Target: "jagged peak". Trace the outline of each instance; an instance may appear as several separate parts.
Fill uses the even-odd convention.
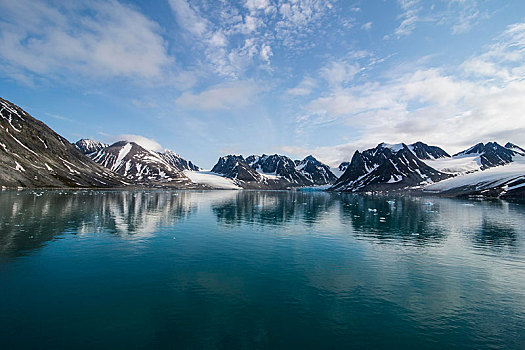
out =
[[[504,147],[511,150],[524,154],[525,154],[525,149],[513,143],[509,142],[507,142]]]

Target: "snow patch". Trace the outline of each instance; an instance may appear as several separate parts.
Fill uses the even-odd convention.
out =
[[[387,148],[388,148],[394,153],[396,153],[404,148],[404,144],[403,143],[393,144],[381,143],[382,147]]]
[[[240,187],[235,184],[232,180],[222,176],[220,174],[214,173],[210,171],[197,171],[185,170],[184,173],[192,182],[200,184],[204,184],[212,187],[218,189],[240,189]]]
[[[16,167],[15,165],[15,170],[22,172],[25,172],[25,169],[16,161],[15,160]]]
[[[117,159],[114,164],[112,168],[112,170],[116,170],[115,166],[116,167],[118,167],[119,166],[121,162],[130,151],[132,147],[131,143],[127,143],[119,152]],[[115,169],[113,169],[114,167]]]

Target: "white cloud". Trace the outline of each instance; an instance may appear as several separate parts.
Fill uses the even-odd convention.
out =
[[[478,9],[478,2],[474,0],[453,0],[449,2],[449,7],[452,14],[449,16],[451,17],[450,21],[452,22],[451,31],[454,34],[458,34],[466,32],[470,30],[473,26],[481,17],[485,17]]]
[[[270,0],[246,0],[245,5],[245,7],[251,11],[261,10],[265,11],[272,7],[269,1]]]
[[[117,136],[113,138],[114,142],[120,141],[124,141],[133,142],[149,150],[158,152],[163,151],[163,147],[157,142],[153,139],[145,137],[140,135],[127,134],[123,134]]]
[[[231,110],[244,108],[254,103],[260,90],[252,81],[238,81],[236,82],[226,83],[213,86],[202,92],[195,94],[188,92],[183,93],[180,97],[176,99],[176,104],[183,108],[199,110]]]
[[[306,76],[296,87],[285,90],[287,94],[295,96],[306,96],[311,94],[313,89],[315,88],[317,84],[315,80],[311,78],[307,77]]]
[[[338,87],[342,84],[350,81],[354,79],[355,75],[361,71],[361,69],[358,63],[351,64],[341,61],[332,61],[326,66],[321,69],[320,74],[327,82],[332,88]]]
[[[246,0],[241,2],[241,6],[225,1],[217,1],[213,3],[213,9],[205,2],[191,2],[187,0],[169,0],[170,6],[177,22],[192,42],[192,49],[197,57],[205,57],[199,63],[203,70],[230,78],[245,79],[248,74],[264,71],[271,72],[271,65],[274,54],[278,48],[286,47],[288,54],[293,54],[310,47],[309,36],[317,30],[322,30],[322,20],[332,7],[332,0],[285,0],[277,2],[266,0]]]
[[[186,0],[169,0],[169,4],[176,16],[178,23],[186,30],[195,35],[200,36],[204,36],[208,31],[208,22],[203,18],[190,6]]]
[[[38,0],[32,1],[26,0],[14,1],[2,0],[0,4],[0,10],[3,14],[0,24],[0,60],[15,74],[61,78],[69,77],[72,73],[92,77],[128,77],[144,79],[161,78],[174,59],[167,54],[165,42],[160,34],[158,25],[130,7],[115,1],[82,1],[54,6],[48,2]]]
[[[495,140],[502,143],[509,141],[525,144],[525,118],[523,118],[525,89],[525,22],[510,26],[498,39],[497,44],[489,46],[483,54],[471,58],[454,70],[450,71],[436,68],[420,68],[400,74],[391,73],[389,80],[370,82],[333,90],[307,104],[303,113],[297,119],[299,132],[313,130],[319,125],[330,123],[342,126],[349,126],[361,136],[353,142],[334,147],[312,149],[307,153],[322,152],[339,156],[339,160],[348,160],[351,154],[341,158],[341,151],[355,150],[358,145],[372,146],[381,142],[410,142],[421,141],[442,146],[451,153],[461,150],[475,143]],[[333,162],[329,157],[325,156],[326,161]]]
[[[364,24],[361,27],[361,29],[368,31],[372,28],[372,22],[368,22]]]
[[[270,46],[266,44],[263,44],[260,51],[260,55],[262,60],[267,63],[270,63],[270,60],[273,55],[273,54],[272,50]]]
[[[416,24],[421,20],[420,13],[422,9],[420,5],[420,0],[397,0],[398,3],[402,10],[402,13],[396,18],[401,19],[401,23],[399,25],[395,30],[393,34],[388,34],[383,37],[386,40],[396,37],[398,39],[404,36],[408,36],[413,32],[416,27]]]

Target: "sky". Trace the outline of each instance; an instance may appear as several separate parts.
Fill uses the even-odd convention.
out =
[[[108,143],[123,139],[137,142],[155,150],[170,149],[204,168],[211,168],[220,156],[227,154],[284,154],[296,159],[311,154],[333,166],[352,157],[354,151],[373,147],[379,143],[422,142],[443,147],[448,153],[455,153],[479,142],[498,141],[525,145],[525,1],[521,0],[238,0],[184,0],[86,1],[0,0],[0,96],[20,106],[72,142],[84,137]]]

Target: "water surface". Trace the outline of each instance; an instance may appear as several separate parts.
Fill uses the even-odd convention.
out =
[[[5,191],[0,194],[0,337],[3,349],[119,349],[172,348],[176,349],[291,348],[525,348],[525,204],[500,201],[475,201],[429,198],[365,196],[311,192],[218,191],[202,192],[129,191]]]

